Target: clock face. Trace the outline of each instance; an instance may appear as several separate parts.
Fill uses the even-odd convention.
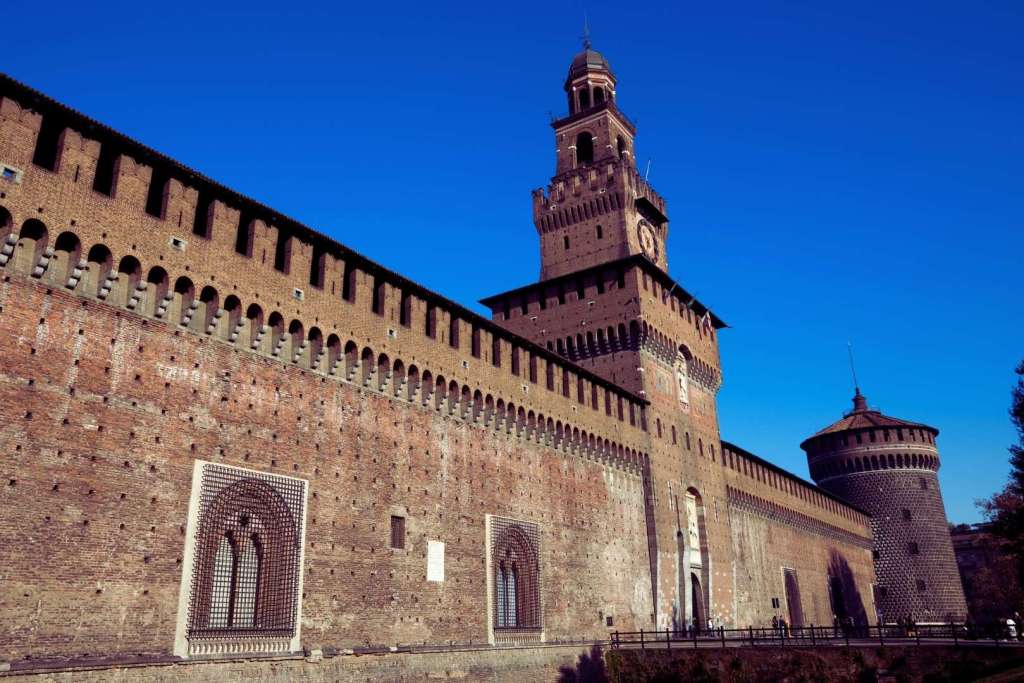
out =
[[[641,220],[638,225],[638,235],[641,248],[646,256],[653,261],[656,261],[658,256],[658,246],[657,237],[651,225],[646,220]]]

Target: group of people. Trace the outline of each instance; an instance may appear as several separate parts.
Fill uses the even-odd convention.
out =
[[[897,618],[896,623],[901,632],[904,637],[913,637],[916,635],[917,627],[916,621],[911,616],[907,615],[906,616]]]
[[[782,638],[791,636],[790,626],[784,618],[777,615],[773,615],[772,620],[772,628],[778,637]]]
[[[708,617],[705,625],[701,623],[700,619],[694,618],[689,625],[684,621],[676,631],[676,633],[681,634],[685,637],[691,636],[708,635],[715,635],[723,626],[712,617]]]

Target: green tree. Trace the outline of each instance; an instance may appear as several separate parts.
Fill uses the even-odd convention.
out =
[[[978,503],[988,520],[992,523],[991,532],[1004,540],[1006,551],[1015,557],[1019,584],[1024,586],[1024,360],[1016,368],[1017,381],[1011,392],[1010,417],[1017,431],[1017,443],[1009,447],[1011,469],[1008,482],[1003,490]]]

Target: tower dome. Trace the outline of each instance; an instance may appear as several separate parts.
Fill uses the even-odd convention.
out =
[[[573,59],[569,68],[568,79],[570,81],[575,78],[585,75],[590,72],[602,72],[615,78],[610,65],[601,53],[589,48],[589,41],[582,51],[577,54]]]
[[[857,389],[853,398],[853,409],[836,422],[819,431],[800,445],[807,455],[811,477],[819,486],[871,514],[879,617],[885,623],[909,616],[919,623],[961,621],[967,617],[966,604],[953,551],[937,475],[940,462],[935,440],[939,430],[927,425],[888,416],[869,406],[866,398]]]
[[[614,103],[616,79],[608,62],[602,54],[591,47],[588,31],[585,27],[583,49],[575,55],[570,65],[564,87],[568,97],[570,116]]]

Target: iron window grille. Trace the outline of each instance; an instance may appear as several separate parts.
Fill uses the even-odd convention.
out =
[[[504,643],[538,639],[542,628],[539,557],[540,557],[539,528],[537,524],[492,516],[490,523],[490,548],[492,571],[492,601],[493,615],[492,624],[496,642]]]
[[[305,481],[207,463],[202,469],[186,636],[189,641],[279,639],[291,638],[296,633],[299,598]]]

